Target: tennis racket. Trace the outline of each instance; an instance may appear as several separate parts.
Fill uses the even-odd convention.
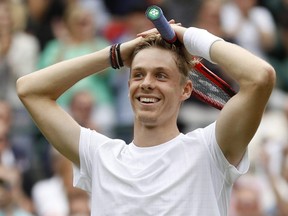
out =
[[[200,62],[199,62],[192,68],[189,74],[189,78],[193,83],[193,88],[192,95],[203,102],[217,109],[221,110],[230,98],[234,96],[236,93],[231,86],[219,77],[206,67]],[[169,43],[179,43],[176,35],[174,31],[165,17],[160,7],[154,5],[147,8],[146,12],[146,16],[154,25],[162,37]]]

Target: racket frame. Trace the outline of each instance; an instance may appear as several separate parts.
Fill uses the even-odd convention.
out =
[[[236,91],[225,81],[215,74],[204,65],[200,62],[197,63],[196,62],[193,69],[198,73],[200,73],[208,79],[209,81],[210,82],[214,84],[220,89],[230,96],[231,97],[233,97],[236,93]],[[225,105],[221,103],[208,96],[200,90],[193,88],[192,95],[196,97],[198,99],[205,103],[207,103],[212,106],[219,110],[221,110],[224,106]]]

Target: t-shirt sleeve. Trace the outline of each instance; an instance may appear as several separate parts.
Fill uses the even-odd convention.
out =
[[[207,145],[208,149],[213,161],[222,174],[225,176],[226,181],[227,181],[231,184],[235,182],[237,178],[244,174],[248,171],[250,163],[249,164],[248,152],[247,148],[246,151],[242,159],[237,167],[229,163],[229,162],[224,155],[218,144],[216,140],[215,129],[216,122],[214,122],[202,130],[202,133]]]
[[[84,190],[88,192],[91,192],[91,187],[92,177],[91,175],[93,167],[93,161],[96,157],[99,146],[106,142],[109,138],[93,130],[88,129],[83,127],[81,127],[79,146],[80,167],[75,166],[74,164],[73,169],[73,186]]]

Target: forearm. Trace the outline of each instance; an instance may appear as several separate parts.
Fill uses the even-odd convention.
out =
[[[239,84],[240,90],[246,87],[249,88],[252,86],[262,88],[270,95],[272,89],[274,85],[275,75],[274,69],[265,61],[252,54],[248,51],[242,48],[237,45],[223,41],[217,41],[213,43],[210,49],[210,54],[212,61],[216,63],[224,69],[227,74]]]
[[[233,79],[239,84],[240,88],[238,93],[226,103],[217,119],[216,130],[216,134],[217,142],[230,163],[237,166],[243,157],[248,144],[254,135],[259,125],[263,113],[275,82],[275,71],[270,65],[263,60],[257,57],[248,51],[234,44],[226,42],[220,38],[202,29],[192,28],[186,29],[183,38],[185,47],[191,55],[203,57],[207,60],[217,64],[224,69],[225,73]],[[179,33],[184,32],[179,27]],[[233,145],[230,143],[233,139]]]
[[[38,71],[27,75],[18,79],[17,84],[17,91],[19,96],[22,100],[28,97],[45,97],[50,99],[55,100],[68,89],[74,85],[78,81],[88,76],[101,71],[105,69],[110,66],[109,59],[109,47],[105,48],[105,49],[86,55],[69,60],[61,62]]]
[[[246,86],[251,84],[258,87],[264,87],[267,89],[272,90],[274,84],[275,74],[274,69],[267,63],[253,54],[237,45],[227,42],[220,38],[202,29],[193,28],[193,27],[187,29],[178,27],[178,33],[183,36],[183,41],[186,48],[191,55],[193,55],[205,58],[207,60],[217,64],[224,69],[226,73],[240,85],[241,90]]]

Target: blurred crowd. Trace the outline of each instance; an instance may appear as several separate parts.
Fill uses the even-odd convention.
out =
[[[132,38],[138,33],[153,27],[151,22],[145,18],[145,10],[150,5],[155,4],[161,7],[168,19],[174,19],[185,27],[192,26],[206,29],[212,33],[245,48],[264,59],[274,66],[277,74],[277,83],[259,128],[248,148],[251,162],[249,173],[239,178],[232,191],[232,199],[229,216],[288,216],[288,0],[146,0],[0,0],[0,215],[30,216],[57,216],[90,215],[90,199],[87,193],[72,187],[72,164],[51,147],[33,122],[16,95],[16,80],[22,76],[58,62],[99,50],[111,44],[123,42]],[[80,125],[97,130],[110,137],[123,139],[128,143],[132,141],[133,125],[133,116],[128,97],[128,83],[129,71],[126,67],[116,71],[110,68],[98,75],[88,77],[77,83],[60,97],[58,102]],[[183,106],[179,119],[179,127],[183,133],[205,125],[215,120],[219,111],[191,98]],[[221,68],[203,60],[205,65],[220,76],[237,90],[237,84],[227,76]],[[45,106],[42,113],[45,115]]]

